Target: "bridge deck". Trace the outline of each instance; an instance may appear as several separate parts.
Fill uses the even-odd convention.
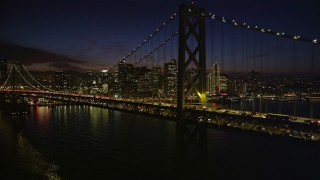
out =
[[[292,117],[288,115],[267,113],[253,113],[246,111],[242,111],[227,109],[217,109],[209,108],[197,105],[187,105],[185,110],[186,112],[186,121],[189,123],[206,123],[208,127],[223,128],[231,128],[264,133],[272,135],[278,135],[303,139],[305,140],[320,141],[320,119],[315,119],[303,117]],[[13,94],[13,93],[30,98],[45,98],[65,102],[70,102],[85,105],[89,105],[134,113],[167,119],[175,121],[177,108],[175,104],[159,102],[155,102],[150,99],[143,101],[141,100],[137,101],[126,99],[115,99],[103,96],[99,96],[78,94],[71,94],[60,92],[39,91],[7,90],[0,90],[0,93],[9,94]]]

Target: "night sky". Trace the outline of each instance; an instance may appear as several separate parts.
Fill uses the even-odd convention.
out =
[[[174,13],[178,11],[179,3],[192,3],[188,0],[89,0],[1,0],[0,5],[0,54],[7,57],[11,61],[21,61],[32,69],[39,70],[48,70],[50,65],[54,69],[91,70],[99,70],[106,69],[127,54],[140,43]],[[310,38],[320,38],[319,6],[316,0],[270,0],[266,1],[248,0],[197,0],[194,4],[205,7],[206,11],[238,21],[273,29]]]

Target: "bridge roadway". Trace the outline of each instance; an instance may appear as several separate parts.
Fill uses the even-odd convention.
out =
[[[187,105],[185,110],[186,114],[186,122],[196,124],[205,124],[209,127],[227,129],[239,130],[247,132],[256,132],[279,136],[290,137],[313,141],[320,141],[320,120],[302,117],[293,117],[281,114],[261,113],[256,113],[226,109],[215,109],[197,105]],[[25,97],[34,98],[43,98],[66,102],[84,105],[90,105],[105,108],[145,115],[162,118],[174,121],[176,116],[176,104],[155,101],[151,99],[142,99],[138,100],[126,99],[117,99],[104,96],[100,96],[59,92],[20,90],[0,90],[0,94],[17,94]]]

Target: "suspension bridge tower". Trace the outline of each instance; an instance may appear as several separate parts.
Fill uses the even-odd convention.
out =
[[[207,134],[205,125],[198,121],[196,121],[195,126],[190,130],[187,128],[185,120],[185,105],[186,99],[191,92],[196,92],[199,102],[204,106],[206,102],[206,57],[205,34],[205,20],[204,9],[196,7],[193,4],[189,6],[183,4],[180,5],[179,34],[179,45],[178,68],[178,86],[177,109],[177,118],[176,135],[178,156],[183,159],[190,144],[193,140],[199,151],[199,158],[205,161],[206,157],[206,144]],[[191,68],[197,69],[197,75],[191,79],[187,74],[187,70]]]

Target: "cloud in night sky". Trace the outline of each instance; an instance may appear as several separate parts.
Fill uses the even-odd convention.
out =
[[[34,67],[41,68],[41,70],[49,70],[48,67],[52,68],[52,70],[57,70],[55,69],[64,70],[81,71],[90,69],[94,69],[92,65],[88,65],[88,63],[84,61],[67,57],[35,48],[26,47],[5,42],[0,42],[0,54],[6,57],[8,61],[12,63],[17,62],[23,63],[26,67]]]
[[[110,67],[125,56],[159,27],[168,18],[177,12],[181,3],[191,4],[192,0],[141,0],[137,1],[131,0],[108,1],[96,0],[45,0],[32,0],[28,1],[22,0],[3,0],[0,4],[0,38],[10,43],[2,43],[0,53],[6,53],[10,61],[22,61],[31,67],[43,69],[44,67],[54,63],[51,67],[84,70],[101,70]],[[249,24],[295,35],[300,35],[307,38],[320,38],[320,23],[318,23],[319,12],[317,2],[313,0],[271,0],[267,1],[245,0],[196,0],[195,4],[205,8],[207,12],[211,12],[219,16],[223,16],[229,19],[234,19],[239,22],[245,22]],[[225,58],[225,65],[233,64],[228,56],[231,50],[225,49],[226,54],[222,55],[216,52],[221,52],[221,46],[216,45],[213,57],[208,50],[207,55],[210,62],[216,56],[220,59]],[[271,49],[263,52],[248,53],[249,59],[256,59],[260,57],[272,56],[275,52]],[[220,44],[221,34],[218,29],[216,36],[216,44]],[[232,44],[231,34],[224,33],[230,40],[225,42],[225,46]],[[170,27],[166,29],[168,36],[177,30]],[[165,60],[170,60],[171,56],[168,49]],[[165,55],[154,54],[154,60]],[[143,54],[147,53],[147,49],[142,49]],[[135,61],[141,57],[139,52]],[[213,26],[208,23],[207,28]],[[147,46],[148,51],[152,48]],[[157,38],[153,43],[158,42]],[[238,42],[242,41],[238,37]]]

